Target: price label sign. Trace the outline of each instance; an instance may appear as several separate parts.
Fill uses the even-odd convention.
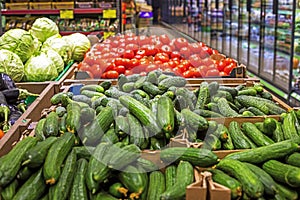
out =
[[[108,39],[107,38],[114,35],[116,33],[112,32],[104,32],[103,37],[104,39]]]
[[[116,18],[117,17],[117,13],[115,9],[106,9],[108,10],[103,10],[103,18]]]
[[[72,10],[60,10],[60,18],[63,19],[73,19],[74,17],[74,11]]]

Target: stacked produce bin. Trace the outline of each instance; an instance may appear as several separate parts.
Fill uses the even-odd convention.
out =
[[[4,139],[0,141],[0,191],[3,198],[17,199],[21,196],[30,199],[71,199],[80,196],[84,199],[202,199],[275,198],[298,199],[297,189],[299,186],[297,160],[300,129],[299,120],[300,113],[289,106],[263,88],[257,79],[245,77],[245,67],[205,45],[190,40],[171,38],[167,35],[159,36],[136,36],[132,33],[125,36],[118,36],[95,45],[85,56],[83,61],[75,65],[78,71],[72,78],[78,78],[80,73],[88,75],[86,79],[68,79],[61,82],[51,82],[32,105],[31,110],[27,112],[23,122],[9,131]],[[128,38],[136,38],[136,45],[129,45]],[[135,60],[139,60],[139,65],[133,66]],[[172,70],[181,64],[185,71],[179,68]],[[168,44],[156,45],[165,40]],[[148,44],[156,40],[155,46]],[[176,64],[172,68],[170,60]],[[192,46],[197,50],[191,51]],[[230,69],[224,70],[228,65]]]

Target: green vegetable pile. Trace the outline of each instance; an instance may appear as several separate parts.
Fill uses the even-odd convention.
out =
[[[68,36],[61,36],[57,26],[53,21],[45,17],[43,17],[35,20],[30,30],[26,31],[22,29],[12,29],[4,33],[0,38],[0,71],[5,73],[12,77],[15,82],[27,81],[41,82],[54,80],[62,72],[64,68],[69,62],[82,60],[84,55],[90,47],[90,42],[86,36],[79,33],[75,33]]]

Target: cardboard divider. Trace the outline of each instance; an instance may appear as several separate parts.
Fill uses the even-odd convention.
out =
[[[190,185],[186,188],[186,200],[206,200],[207,198],[207,183],[205,177],[198,172],[198,170],[194,169],[195,181],[196,182]]]
[[[207,199],[212,200],[230,200],[231,198],[231,190],[228,188],[224,186],[217,183],[213,182],[212,178],[212,174],[209,172],[206,171],[202,172],[203,175],[204,176],[208,186],[208,192]]]

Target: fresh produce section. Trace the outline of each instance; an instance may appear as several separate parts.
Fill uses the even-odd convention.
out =
[[[0,38],[0,45],[1,49],[0,58],[0,72],[3,72],[7,74],[16,82],[39,82],[55,80],[64,70],[64,68],[74,61],[82,61],[84,54],[90,49],[90,41],[86,36],[80,33],[75,33],[68,36],[63,36],[59,35],[59,31],[57,25],[50,19],[43,17],[35,20],[30,30],[26,31],[22,29],[12,29],[4,33]]]
[[[240,67],[236,61],[230,58],[226,58],[216,50],[211,48],[204,43],[200,42],[191,43],[186,38],[177,38],[171,39],[167,34],[146,36],[147,35],[141,35],[137,36],[133,33],[129,33],[118,36],[115,36],[107,39],[101,43],[95,44],[85,56],[84,60],[78,66],[79,70],[87,72],[90,77],[95,78],[100,78],[115,79],[121,74],[129,75],[132,74],[143,74],[154,70],[159,69],[177,74],[186,78],[214,77],[223,76],[221,77],[235,76],[230,74],[234,68]]]

